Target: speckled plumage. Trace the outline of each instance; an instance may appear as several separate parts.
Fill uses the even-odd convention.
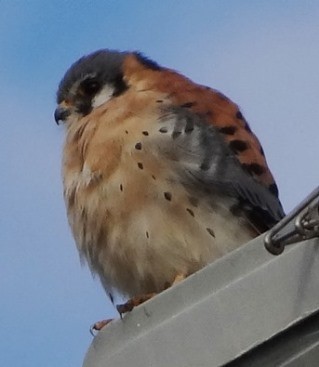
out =
[[[212,89],[198,85],[176,72],[162,67],[136,53],[119,53],[115,51],[103,50],[83,58],[72,66],[60,83],[57,99],[59,105],[55,120],[64,120],[66,129],[66,140],[63,155],[63,173],[64,193],[69,222],[79,251],[94,272],[98,274],[107,292],[112,293],[114,289],[131,297],[146,293],[161,291],[180,274],[188,275],[268,229],[282,217],[283,213],[274,181],[259,143],[236,105],[220,93]]]

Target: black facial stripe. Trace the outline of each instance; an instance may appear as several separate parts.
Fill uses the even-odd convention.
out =
[[[124,93],[128,88],[128,87],[124,81],[121,74],[120,74],[112,81],[101,81],[102,76],[99,80],[97,76],[98,81],[101,86],[100,88],[95,94],[91,95],[83,94],[85,95],[78,94],[76,98],[76,111],[84,116],[88,114],[92,111],[92,102],[93,100],[105,86],[106,85],[110,85],[112,89],[113,87],[113,92],[112,97],[117,97]]]
[[[87,99],[81,98],[75,105],[76,108],[75,108],[78,113],[83,115],[84,116],[90,113],[92,110],[91,100],[89,99]]]
[[[112,83],[114,88],[113,96],[116,97],[124,93],[128,88],[128,86],[123,79],[123,75],[119,74],[116,78]]]

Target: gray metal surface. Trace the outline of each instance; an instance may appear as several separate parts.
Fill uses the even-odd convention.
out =
[[[292,325],[289,329],[272,338],[266,342],[233,361],[223,366],[227,367],[244,367],[248,366],[261,367],[317,367],[319,364],[319,313],[317,312],[316,314],[307,318],[296,325]]]
[[[83,367],[205,367],[221,366],[236,359],[319,310],[319,241],[315,239],[292,246],[279,256],[273,256],[267,252],[260,237],[212,264],[189,278],[135,309],[121,320],[113,322],[101,331],[94,339],[85,358]],[[307,346],[299,352],[299,358],[317,358],[316,339],[311,346]],[[297,356],[290,364],[280,366],[295,367],[300,365],[312,367],[312,364],[298,364]],[[250,367],[259,364],[245,364]]]

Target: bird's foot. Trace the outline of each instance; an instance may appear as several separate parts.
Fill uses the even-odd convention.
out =
[[[94,336],[97,334],[95,333],[101,330],[101,329],[110,323],[114,319],[108,319],[106,320],[102,320],[95,323],[90,327],[90,332],[92,336]]]
[[[121,304],[116,306],[117,310],[122,318],[122,314],[132,311],[133,308],[141,304],[150,299],[156,295],[156,293],[150,293],[148,294],[134,297],[126,302],[127,303]]]
[[[138,296],[134,297],[126,302],[127,303],[121,304],[116,306],[117,310],[122,318],[122,315],[133,310],[133,308],[137,306],[154,297],[157,293],[150,293],[140,296]],[[168,288],[179,283],[186,278],[186,274],[177,274],[172,283],[167,285],[168,286],[164,288]]]

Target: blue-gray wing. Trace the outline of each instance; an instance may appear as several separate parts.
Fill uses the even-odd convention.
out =
[[[260,183],[249,174],[236,158],[236,154],[229,148],[220,132],[213,126],[208,124],[198,115],[182,107],[170,107],[163,109],[159,124],[159,131],[163,133],[159,149],[170,159],[176,163],[176,169],[183,184],[209,197],[209,194],[229,197],[234,199],[233,211],[245,216],[257,230],[261,233],[270,228],[285,215],[279,199],[266,187]]]

